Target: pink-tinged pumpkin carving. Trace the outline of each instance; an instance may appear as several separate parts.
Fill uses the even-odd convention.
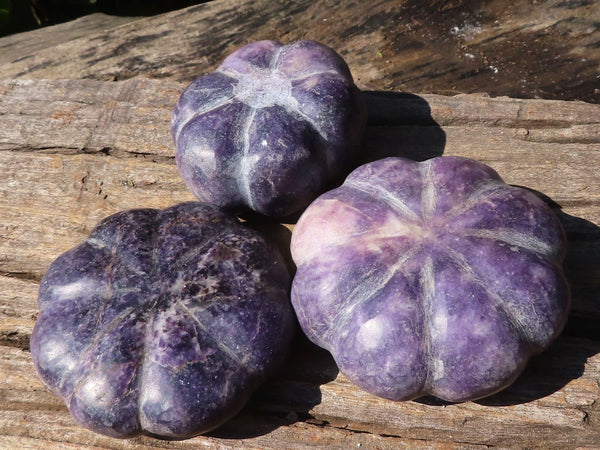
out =
[[[318,197],[304,212],[292,234],[292,255],[298,267],[292,286],[292,302],[303,330],[313,342],[331,351],[342,373],[367,391],[392,400],[405,400],[431,394],[447,401],[463,401],[490,395],[512,383],[524,368],[529,357],[544,350],[561,331],[565,323],[570,302],[569,289],[561,266],[566,246],[564,231],[550,208],[532,192],[505,184],[494,170],[478,162],[461,157],[439,157],[421,163],[399,158],[390,158],[363,165],[350,174],[343,185]]]

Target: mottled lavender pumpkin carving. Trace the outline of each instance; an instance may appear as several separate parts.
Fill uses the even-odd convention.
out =
[[[571,297],[561,267],[566,245],[563,229],[551,209],[530,191],[505,184],[491,168],[466,158],[438,157],[421,163],[397,158],[389,158],[361,166],[350,175],[341,187],[323,194],[305,210],[292,234],[292,254],[298,268],[292,287],[292,301],[302,328],[311,340],[331,352],[343,373],[363,389],[387,399],[406,400],[429,394],[450,401],[463,401],[490,395],[512,383],[525,366],[529,357],[545,349],[564,326]]]
[[[314,41],[299,41],[286,46],[274,41],[259,41],[240,48],[225,59],[215,71],[197,79],[184,90],[175,108],[172,118],[172,131],[177,150],[176,159],[181,176],[192,192],[200,199],[236,211],[251,209],[265,215],[282,217],[299,211],[325,190],[331,181],[344,175],[355,155],[364,126],[366,115],[348,67],[342,58],[329,47]]]
[[[142,209],[122,212],[105,219],[82,244],[63,254],[53,262],[42,280],[39,296],[40,313],[31,338],[31,350],[35,365],[44,384],[63,399],[76,419],[91,430],[116,437],[129,437],[142,433],[168,438],[185,438],[210,430],[238,412],[258,385],[282,363],[294,330],[294,318],[288,295],[289,275],[278,254],[256,233],[211,206],[199,203],[186,203],[164,210]]]

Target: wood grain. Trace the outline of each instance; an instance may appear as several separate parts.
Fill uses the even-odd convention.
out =
[[[300,340],[283,373],[259,391],[241,415],[212,434],[177,443],[142,437],[122,442],[89,432],[77,426],[60,400],[43,388],[35,374],[27,346],[37,313],[36,299],[39,280],[53,259],[82,240],[101,218],[123,209],[138,207],[164,207],[193,198],[177,174],[169,130],[170,110],[186,83],[136,78],[118,82],[87,80],[8,80],[0,82],[0,366],[0,446],[28,448],[302,448],[308,446],[335,448],[361,447],[368,448],[478,448],[483,446],[576,448],[596,446],[600,440],[600,327],[600,228],[600,177],[596,174],[600,159],[600,106],[586,103],[539,100],[521,100],[473,95],[454,96],[395,94],[379,91],[364,93],[369,107],[369,126],[364,144],[363,161],[393,155],[423,159],[443,154],[469,156],[493,166],[507,182],[532,188],[552,204],[571,239],[566,265],[573,292],[573,310],[567,330],[548,352],[534,359],[522,377],[511,388],[482,401],[452,405],[429,399],[399,403],[389,402],[364,393],[349,383],[326,353]]]
[[[578,99],[600,103],[598,86],[600,2],[555,0],[506,2],[502,0],[472,1],[375,0],[367,2],[355,0],[256,0],[251,2],[240,0],[215,0],[207,3],[101,30],[94,28],[96,22],[90,19],[90,31],[66,42],[63,37],[84,24],[56,26],[53,32],[45,31],[43,39],[32,35],[26,46],[22,39],[0,38],[0,67],[0,78],[86,78],[113,80],[141,76],[189,82],[194,78],[213,69],[225,56],[239,46],[259,39],[277,39],[287,43],[299,39],[314,39],[334,47],[347,60],[360,87],[367,89],[438,93],[483,92],[514,97],[565,99]],[[31,41],[47,41],[56,43],[40,49],[30,45]]]
[[[0,412],[0,432],[13,440],[24,437],[33,444],[59,442],[103,448],[194,448],[198,446],[215,446],[225,448],[282,448],[302,448],[308,445],[332,448],[348,448],[348,442],[357,447],[376,448],[414,448],[426,444],[432,448],[475,448],[485,446],[535,446],[567,448],[578,446],[592,446],[600,440],[598,401],[600,390],[597,381],[600,374],[600,348],[597,342],[574,338],[562,338],[545,354],[535,359],[520,379],[511,387],[502,393],[484,400],[459,404],[445,404],[431,400],[407,402],[393,402],[379,399],[356,388],[340,373],[328,382],[328,377],[336,372],[333,362],[319,350],[305,346],[297,349],[281,376],[264,386],[239,416],[209,435],[174,443],[143,437],[125,441],[113,439],[87,431],[76,424],[61,401],[46,390],[36,377],[28,352],[14,347],[1,347],[0,372],[4,381],[0,385],[0,397],[5,405]],[[319,393],[312,399],[308,392]],[[564,371],[565,362],[570,369]]]
[[[600,104],[598,85],[600,2],[551,0],[529,2],[385,0],[371,1],[312,0],[268,1],[215,0],[202,5],[138,20],[94,15],[65,24],[0,39],[0,399],[0,448],[344,448],[558,448],[597,448],[600,442],[600,181],[600,106],[591,103],[509,98],[501,96],[583,99]],[[569,245],[565,266],[573,294],[572,311],[565,332],[547,352],[533,359],[521,377],[509,389],[483,400],[452,405],[429,398],[399,403],[382,400],[357,389],[338,371],[330,356],[299,337],[283,373],[261,388],[238,417],[208,435],[173,443],[145,437],[119,441],[84,430],[73,420],[60,400],[40,385],[27,346],[37,315],[37,292],[40,279],[54,258],[83,240],[97,222],[108,215],[127,208],[168,206],[193,198],[177,174],[169,123],[172,107],[186,82],[213,69],[234,48],[258,39],[317,39],[337,49],[346,59],[369,106],[369,123],[363,147],[362,162],[395,154],[420,160],[442,155],[463,155],[490,164],[507,182],[533,189],[553,207],[568,233]],[[439,96],[430,93],[483,92],[496,96],[477,95]]]
[[[102,33],[115,27],[139,19],[135,17],[112,16],[101,13],[95,13],[71,21],[67,23],[45,27],[37,30],[19,33],[4,37],[0,39],[0,65],[9,63],[26,61],[30,55],[43,50],[50,49],[67,42],[94,34]]]

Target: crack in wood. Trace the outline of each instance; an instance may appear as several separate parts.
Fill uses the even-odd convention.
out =
[[[41,280],[43,275],[41,273],[22,271],[0,271],[0,277],[5,277],[17,279],[30,282],[35,284],[39,284]]]
[[[0,345],[5,346],[19,348],[23,350],[29,350],[30,342],[30,337],[29,333],[20,331],[0,331]]]
[[[71,156],[76,155],[95,155],[105,157],[111,157],[117,159],[134,159],[138,158],[147,159],[149,162],[162,164],[175,165],[175,155],[163,155],[150,152],[143,152],[114,147],[105,147],[99,148],[80,146],[32,146],[7,143],[8,144],[1,143],[0,152],[14,153],[33,154],[37,153],[47,155]]]

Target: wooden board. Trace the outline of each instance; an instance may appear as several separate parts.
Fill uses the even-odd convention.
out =
[[[19,33],[0,38],[0,65],[15,62],[22,62],[29,58],[34,53],[53,48],[67,42],[104,32],[120,25],[140,19],[135,17],[110,16],[102,13],[94,13],[62,24],[46,27],[32,31]]]
[[[138,76],[187,81],[211,70],[228,54],[239,46],[259,39],[276,39],[286,42],[302,39],[315,39],[334,47],[347,60],[360,87],[368,89],[439,93],[463,93],[486,92],[496,96],[584,100],[590,102],[600,102],[598,71],[600,63],[600,2],[555,0],[533,1],[488,0],[484,1],[362,0],[216,0],[197,6],[104,29],[95,28],[98,20],[89,20],[89,33],[65,42],[64,38],[86,23],[59,25],[27,39],[22,35],[0,39],[0,78],[89,78],[103,80],[123,79]]]
[[[37,313],[36,298],[39,280],[53,259],[82,240],[101,217],[131,207],[164,207],[193,198],[177,174],[169,128],[170,111],[185,83],[137,78],[118,82],[86,80],[7,80],[0,83],[0,302],[0,446],[7,448],[193,448],[207,446],[218,448],[302,448],[308,446],[335,448],[477,448],[487,446],[568,448],[597,446],[600,442],[600,327],[600,228],[600,178],[596,172],[600,162],[600,106],[589,103],[498,98],[479,95],[445,96],[365,92],[369,108],[369,123],[362,159],[367,160],[392,155],[423,159],[440,155],[463,155],[492,165],[508,182],[536,190],[551,203],[566,228],[570,241],[566,266],[573,293],[573,309],[567,330],[548,351],[535,359],[512,387],[485,400],[452,405],[429,399],[398,403],[379,399],[352,386],[336,368],[328,354],[299,339],[283,373],[260,390],[240,416],[209,435],[175,443],[144,437],[122,441],[95,434],[78,427],[61,401],[44,389],[35,375],[27,345]]]
[[[598,448],[600,444],[600,211],[600,106],[591,103],[491,98],[484,95],[443,96],[428,94],[414,95],[397,91],[429,93],[489,92],[493,95],[600,101],[598,85],[600,3],[591,1],[466,1],[379,0],[371,2],[332,0],[247,1],[218,0],[158,16],[135,20],[95,15],[65,24],[0,39],[0,181],[0,448],[308,448],[472,448],[489,447]],[[553,206],[568,233],[569,247],[565,265],[573,294],[572,311],[564,333],[547,352],[535,358],[513,386],[485,400],[452,405],[429,399],[399,403],[381,400],[354,387],[337,369],[330,356],[299,337],[283,373],[259,390],[240,416],[206,436],[172,443],[146,437],[117,441],[78,427],[60,400],[45,390],[35,375],[28,346],[37,311],[36,297],[39,281],[53,258],[81,241],[101,218],[120,210],[137,207],[164,207],[193,198],[177,174],[168,123],[173,105],[186,82],[214,68],[234,48],[257,39],[278,39],[285,42],[306,38],[317,39],[335,48],[346,58],[370,108],[362,161],[398,154],[420,160],[441,155],[463,155],[493,166],[507,182],[533,189]]]

